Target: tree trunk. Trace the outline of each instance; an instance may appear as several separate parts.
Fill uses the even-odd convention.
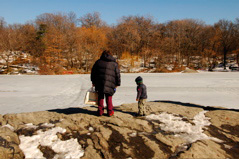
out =
[[[228,49],[224,48],[224,60],[223,64],[224,66],[224,70],[226,70],[226,60],[227,54],[227,50]]]
[[[237,53],[237,63],[239,67],[239,53]]]

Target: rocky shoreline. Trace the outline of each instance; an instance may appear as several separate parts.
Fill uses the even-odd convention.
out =
[[[136,103],[122,105],[115,107],[115,115],[112,117],[103,116],[99,117],[96,114],[97,107],[94,106],[81,108],[72,108],[26,113],[0,115],[0,159],[7,159],[11,158],[18,159],[27,158],[27,150],[23,150],[23,141],[32,137],[37,137],[45,135],[54,129],[61,129],[54,134],[56,138],[49,142],[55,143],[64,141],[78,144],[77,148],[83,152],[76,154],[70,154],[70,152],[57,149],[50,145],[44,144],[43,138],[36,143],[36,148],[42,156],[48,159],[57,158],[65,158],[70,155],[78,155],[84,159],[99,159],[103,158],[110,159],[112,158],[117,159],[159,159],[163,158],[167,159],[186,158],[239,158],[239,114],[238,110],[234,110],[212,107],[205,107],[188,103],[184,103],[168,101],[162,101],[158,102],[147,102],[147,107],[148,113],[146,117],[136,117],[137,107]],[[29,145],[34,143],[25,143]]]

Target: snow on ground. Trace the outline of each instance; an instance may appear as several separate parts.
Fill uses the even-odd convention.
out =
[[[146,119],[149,120],[159,121],[162,123],[159,125],[161,129],[167,132],[171,132],[175,133],[175,136],[178,137],[184,138],[187,143],[193,143],[199,140],[205,140],[209,139],[213,140],[217,142],[222,142],[222,141],[216,138],[207,136],[207,135],[203,133],[204,129],[211,124],[209,121],[210,118],[209,118],[204,115],[206,112],[207,111],[202,111],[194,117],[193,121],[193,124],[185,121],[184,122],[183,118],[173,114],[169,114],[165,112],[161,112],[163,113],[156,115],[157,114],[153,114],[146,116]]]
[[[44,132],[42,130],[38,130],[36,135],[30,136],[25,136],[23,135],[19,136],[19,138],[21,142],[19,146],[23,152],[26,158],[44,158],[43,153],[40,151],[39,146],[45,146],[50,147],[53,151],[57,153],[54,157],[54,159],[61,158],[79,158],[83,156],[84,155],[84,151],[81,146],[76,139],[71,138],[71,139],[64,141],[60,140],[57,135],[57,133],[61,133],[62,134],[66,132],[66,129],[64,129],[60,127],[55,127],[51,129]],[[33,125],[30,123],[25,125],[28,128],[37,128],[37,126]],[[49,128],[49,124],[46,123],[42,126],[46,125]]]
[[[239,72],[202,72],[195,74],[173,73],[153,73],[121,74],[122,85],[118,87],[116,93],[113,97],[113,105],[120,105],[124,103],[134,103],[136,96],[136,85],[134,81],[137,76],[142,76],[148,91],[148,101],[153,101],[157,100],[188,103],[192,103],[205,106],[220,106],[230,108],[239,109]],[[25,75],[10,75],[0,75],[0,114],[15,113],[38,111],[56,109],[60,109],[72,107],[82,107],[86,106],[84,103],[84,97],[86,92],[91,86],[90,75],[82,74],[80,75],[59,75],[51,76],[53,75],[45,76],[35,75],[31,76]]]

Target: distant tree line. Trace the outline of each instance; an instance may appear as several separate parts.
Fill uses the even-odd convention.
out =
[[[172,65],[175,70],[183,66],[198,69],[204,69],[212,66],[221,61],[226,67],[227,57],[230,55],[235,55],[238,63],[239,49],[239,17],[234,21],[224,20],[220,20],[213,25],[206,25],[203,21],[191,19],[177,20],[171,21],[164,23],[157,23],[151,16],[130,16],[122,17],[116,25],[110,26],[100,19],[100,14],[96,12],[87,14],[79,18],[72,12],[68,13],[47,13],[37,16],[34,21],[23,24],[6,24],[4,18],[0,16],[0,56],[4,57],[8,64],[7,55],[13,52],[20,51],[28,53],[33,57],[31,63],[39,67],[41,74],[61,74],[63,70],[71,70],[75,72],[89,72],[95,60],[98,59],[103,50],[108,49],[113,53],[118,60],[127,57],[130,59],[143,59],[143,66],[148,68],[153,58],[155,66],[159,72],[164,70],[167,65]]]

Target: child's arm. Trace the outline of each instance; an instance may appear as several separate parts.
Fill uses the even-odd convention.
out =
[[[141,87],[137,87],[137,94],[136,101],[139,101],[140,97],[142,93],[142,88]]]

